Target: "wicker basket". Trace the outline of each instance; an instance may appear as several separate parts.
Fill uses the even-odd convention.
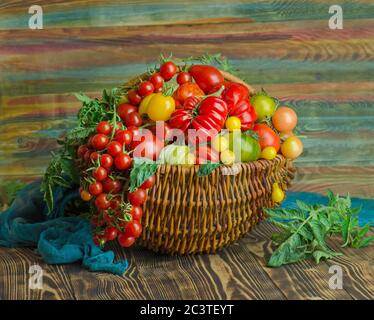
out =
[[[287,190],[294,175],[295,170],[292,165],[292,161],[286,159],[279,154],[274,160],[260,160],[248,163],[243,163],[230,167],[220,167],[207,177],[197,177],[198,166],[191,167],[164,165],[160,167],[156,175],[156,184],[150,191],[148,199],[143,208],[143,215],[142,220],[143,232],[138,244],[154,251],[171,254],[180,254],[213,253],[244,236],[252,227],[264,218],[262,208],[275,206],[271,196],[273,183],[277,181],[283,190]],[[238,82],[247,86],[250,92],[254,93],[253,89],[241,80],[230,74],[222,72],[226,80]],[[147,76],[144,74],[132,80],[127,83],[134,85]]]

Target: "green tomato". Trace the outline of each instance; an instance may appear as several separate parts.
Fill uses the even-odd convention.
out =
[[[267,117],[272,117],[275,112],[276,108],[276,102],[273,98],[266,95],[261,94],[259,95],[255,95],[251,100],[252,105],[255,109],[257,116],[257,120],[261,121],[265,119]]]
[[[166,164],[177,165],[188,164],[188,158],[189,150],[188,146],[180,146],[172,144],[167,146],[161,151],[160,158],[161,162],[165,163]]]
[[[240,132],[229,132],[229,138],[230,150],[234,152],[235,156],[236,162],[248,162],[257,160],[260,157],[261,151],[260,145],[258,141],[250,135],[246,133],[242,133]]]

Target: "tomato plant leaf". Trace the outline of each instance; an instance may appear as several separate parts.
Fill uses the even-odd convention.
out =
[[[146,158],[134,158],[133,165],[130,175],[130,182],[129,191],[132,192],[134,191],[141,186],[144,182],[146,180],[155,174],[158,168],[159,164]]]
[[[221,163],[217,162],[212,162],[208,161],[205,163],[200,165],[199,169],[197,173],[197,176],[201,177],[206,176],[210,174],[217,168],[222,165]]]

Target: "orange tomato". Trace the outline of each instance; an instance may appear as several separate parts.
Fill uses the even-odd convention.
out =
[[[299,138],[295,136],[291,136],[285,140],[281,146],[281,151],[283,155],[287,158],[291,159],[295,159],[300,156],[303,151],[303,145]]]
[[[275,112],[272,118],[272,121],[274,126],[278,131],[283,132],[287,132],[291,131],[296,127],[297,121],[297,116],[294,110],[288,107],[282,106],[284,107],[279,107]]]
[[[199,97],[204,96],[204,93],[199,86],[195,83],[188,82],[179,86],[177,90],[174,92],[173,97],[176,101],[177,100],[182,106],[184,102],[188,97],[193,96]]]

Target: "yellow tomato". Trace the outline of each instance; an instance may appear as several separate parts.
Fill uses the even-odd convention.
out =
[[[235,155],[233,151],[229,150],[224,150],[220,155],[220,159],[223,164],[227,165],[231,165],[235,163]]]
[[[240,129],[241,127],[241,121],[238,117],[234,116],[228,117],[225,123],[225,127],[231,131]]]
[[[148,95],[140,102],[138,113],[139,111],[140,115],[147,114],[147,112],[150,100],[155,96],[155,93],[153,93]]]
[[[219,135],[217,135],[212,141],[212,148],[218,152],[222,152],[228,149],[229,147],[229,141],[226,137]]]
[[[186,165],[189,166],[194,165],[196,161],[196,158],[194,154],[190,153],[188,153],[187,157],[187,161]]]
[[[148,104],[147,111],[147,113],[150,119],[154,121],[167,121],[175,110],[175,102],[172,96],[165,96],[161,93],[156,93],[150,100]]]
[[[92,195],[87,191],[86,190],[82,190],[80,194],[82,200],[85,201],[90,201],[92,199]]]
[[[278,183],[274,183],[273,185],[272,194],[272,200],[277,203],[279,203],[283,201],[285,195],[284,194],[283,190],[279,187]]]
[[[271,160],[275,158],[277,154],[277,150],[273,147],[271,146],[267,146],[269,147],[265,147],[261,152],[260,158],[266,159],[267,160]]]
[[[287,158],[291,159],[295,159],[300,156],[303,151],[303,145],[299,138],[295,136],[291,136],[286,139],[281,146],[281,151],[283,155]]]

